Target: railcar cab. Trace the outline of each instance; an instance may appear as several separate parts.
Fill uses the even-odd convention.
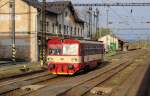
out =
[[[48,69],[50,73],[55,74],[73,74],[80,69],[80,65],[79,64],[81,60],[80,61],[79,52],[79,42],[78,40],[68,39],[52,39],[48,41],[48,54],[47,58],[48,64]]]

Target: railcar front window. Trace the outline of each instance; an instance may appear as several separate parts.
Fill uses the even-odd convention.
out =
[[[49,54],[52,55],[60,55],[61,53],[61,49],[49,49]]]
[[[64,44],[63,47],[63,55],[78,55],[78,44]]]

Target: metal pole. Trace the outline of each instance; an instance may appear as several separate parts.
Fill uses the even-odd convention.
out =
[[[106,27],[109,32],[108,20],[109,22],[109,7],[107,7],[106,12],[107,12],[107,16]],[[110,51],[110,41],[108,45],[108,40],[107,38],[106,43],[107,41],[108,51]]]
[[[89,33],[88,37],[90,37],[91,31],[91,23],[90,16],[91,12],[90,14],[90,7],[88,11],[89,15],[89,26],[88,24],[89,28],[89,32],[88,35]]]
[[[41,40],[41,44],[42,42],[41,47],[41,66],[45,65],[46,63],[46,0],[43,0],[42,3],[42,27]]]
[[[16,60],[16,52],[15,39],[15,0],[10,0],[10,6],[11,20],[11,25],[12,39],[12,61],[15,62]]]
[[[92,20],[92,7],[89,7],[89,12],[88,10],[89,16],[89,37],[92,38],[92,25],[93,27]]]
[[[91,20],[90,18],[91,22],[91,33],[90,36],[92,40],[93,30],[93,18],[92,11],[92,7],[90,7],[90,9],[91,13],[90,16]]]
[[[94,13],[94,26],[93,24],[94,28],[94,33],[93,34],[97,33],[96,32],[97,26],[97,20],[96,22],[97,15],[95,10]],[[93,36],[92,39],[94,38]]]
[[[99,29],[99,11],[96,7],[96,15],[97,13],[96,22],[96,32],[100,32],[98,31]],[[100,33],[100,38],[101,36],[101,31]]]
[[[109,8],[108,6],[106,11],[107,13],[107,18],[106,27],[108,28],[109,16]]]

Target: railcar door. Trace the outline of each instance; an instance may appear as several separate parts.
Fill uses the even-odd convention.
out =
[[[84,63],[84,58],[85,54],[84,49],[85,51],[84,44],[80,44],[80,49],[78,50],[80,50],[81,62]]]

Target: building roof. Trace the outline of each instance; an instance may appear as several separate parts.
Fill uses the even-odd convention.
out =
[[[23,1],[36,8],[40,8],[40,2],[39,4],[38,0],[23,0]]]
[[[82,23],[84,23],[83,19],[82,21],[80,17],[79,19],[79,17],[71,2],[72,1],[56,1],[54,2],[47,2],[47,8],[51,11],[57,14],[61,14],[64,13],[64,12],[67,7],[70,8],[71,11],[73,16],[74,16],[76,21]]]
[[[54,2],[47,2],[47,5],[46,10],[51,13],[55,14],[59,15],[57,14],[62,14],[68,6],[68,9],[69,7],[71,11],[73,16],[74,16],[76,21],[80,23],[84,23],[84,21],[80,18],[79,17],[73,6],[74,5],[70,2],[72,1],[56,1]],[[42,3],[42,2],[37,1],[39,0],[22,0],[25,2],[34,7],[41,9]]]
[[[103,36],[100,38],[98,39],[104,38],[102,37],[110,36],[116,38],[120,41],[124,42],[126,41],[122,39],[114,34],[106,34],[108,35]]]
[[[47,2],[47,8],[52,10],[54,12],[58,14],[62,14],[64,11],[66,7],[70,7],[72,10],[74,8],[71,8],[72,6],[71,7],[72,3],[69,1],[57,1],[55,2]]]

